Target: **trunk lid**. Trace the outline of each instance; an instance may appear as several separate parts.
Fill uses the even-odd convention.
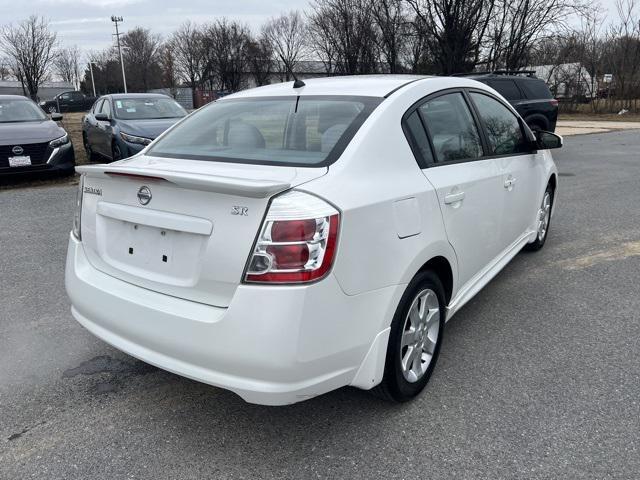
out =
[[[236,164],[139,156],[113,164],[77,167],[77,171],[85,174],[82,217],[82,242],[89,261],[96,269],[127,282],[164,294],[221,307],[227,307],[239,283],[271,196],[324,175],[328,169]]]

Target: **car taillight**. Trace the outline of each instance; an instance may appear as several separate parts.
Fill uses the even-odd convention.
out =
[[[254,249],[249,260],[245,281],[251,283],[303,283],[318,280],[328,273],[334,261],[340,220],[340,214],[333,206],[315,196],[300,191],[291,191],[273,199],[262,226]]]
[[[556,106],[558,106],[559,102],[557,99],[551,99],[550,101],[551,105],[555,107]]]

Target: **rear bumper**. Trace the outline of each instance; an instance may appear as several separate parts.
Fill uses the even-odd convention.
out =
[[[228,308],[220,308],[163,295],[116,279],[93,268],[87,260],[81,243],[71,236],[69,243],[66,270],[66,288],[72,303],[72,315],[92,333],[117,348],[144,361],[180,375],[233,391],[249,402],[270,405],[295,403],[349,384],[367,388],[374,386],[381,378],[386,350],[386,330],[403,288],[393,287],[355,296],[344,295],[333,275],[316,284],[299,287],[239,285]]]

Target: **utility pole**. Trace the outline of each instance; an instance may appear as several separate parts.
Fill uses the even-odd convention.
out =
[[[124,93],[127,93],[127,88],[123,58],[120,42],[120,35],[118,27],[118,24],[123,21],[122,17],[115,16],[111,16],[111,21],[115,24],[117,43],[122,71],[123,83],[124,89]]]
[[[96,91],[94,78],[93,69],[92,67],[93,63],[92,61],[89,61],[90,71],[92,83],[93,92],[93,96],[96,97]]]

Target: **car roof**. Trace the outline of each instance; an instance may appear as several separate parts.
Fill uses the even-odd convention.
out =
[[[126,94],[110,94],[105,96],[110,97],[115,100],[120,100],[140,98],[168,98],[167,95],[162,94],[158,93],[128,93]]]
[[[230,98],[264,97],[271,96],[312,95],[364,96],[377,97],[384,97],[396,90],[414,81],[424,79],[429,77],[418,75],[378,74],[380,75],[366,75],[327,77],[304,79],[305,87],[293,89],[293,82],[287,82],[254,88],[226,96],[225,99]]]

